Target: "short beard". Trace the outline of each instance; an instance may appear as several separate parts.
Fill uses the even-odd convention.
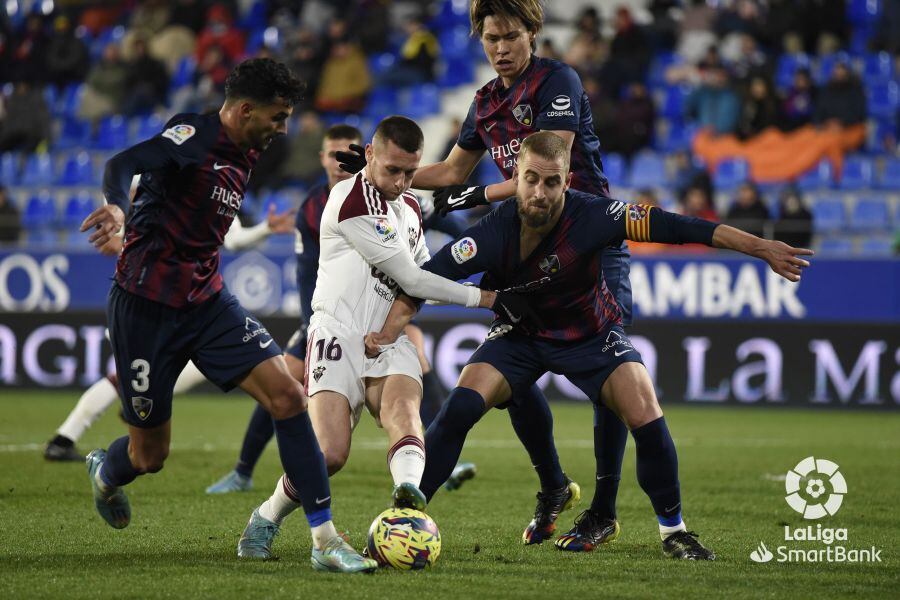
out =
[[[525,223],[528,227],[536,229],[540,228],[548,224],[555,215],[555,211],[553,207],[548,210],[544,216],[537,216],[529,215],[521,205],[518,205],[518,214],[521,221]]]

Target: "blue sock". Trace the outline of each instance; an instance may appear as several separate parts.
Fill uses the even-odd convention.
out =
[[[594,450],[596,462],[596,470],[595,491],[590,510],[601,518],[616,519],[616,500],[621,474],[622,465],[628,434],[627,427],[615,413],[605,406],[599,403],[594,403]]]
[[[101,466],[100,473],[100,477],[107,485],[117,487],[123,486],[128,484],[141,474],[133,467],[128,453],[129,437],[126,435],[117,439],[110,444],[107,453],[107,457]]]
[[[274,420],[274,428],[282,464],[285,474],[296,491],[308,519],[315,520],[317,514],[326,509],[330,510],[331,500],[330,487],[325,462],[307,412],[304,411],[292,417],[280,420]]]
[[[660,525],[675,526],[681,522],[681,502],[678,475],[678,465],[676,449],[663,416],[632,431],[636,447],[638,482],[650,499]]]
[[[468,388],[456,387],[452,391],[436,417],[425,433],[426,463],[421,482],[420,489],[429,501],[443,483],[447,480],[459,458],[468,432],[480,419],[485,411],[485,402],[480,394]]]
[[[257,402],[246,430],[235,471],[246,477],[251,477],[256,464],[267,444],[274,434],[274,426],[272,416]]]
[[[542,491],[556,490],[566,485],[565,476],[560,466],[553,436],[553,417],[546,399],[540,390],[535,384],[526,391],[516,394],[515,402],[510,404],[508,411],[514,430],[528,453],[533,466],[539,478]]]
[[[428,428],[438,412],[446,395],[434,370],[432,370],[422,376],[423,396],[420,408],[420,415],[422,422],[424,428]]]

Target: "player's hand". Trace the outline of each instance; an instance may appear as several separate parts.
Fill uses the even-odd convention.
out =
[[[96,229],[89,238],[89,242],[97,248],[101,248],[107,244],[114,235],[117,235],[122,228],[124,223],[124,213],[119,207],[113,204],[105,204],[92,212],[81,224],[80,231],[85,232],[92,228]]]
[[[124,237],[118,234],[111,237],[107,243],[99,248],[99,252],[103,255],[108,256],[116,256],[121,253],[124,243]]]
[[[486,195],[486,186],[476,186],[452,185],[447,187],[441,188],[434,192],[434,204],[437,211],[442,217],[453,211],[466,209],[489,204]]]
[[[371,332],[364,337],[365,353],[368,358],[375,358],[383,351],[385,346],[389,346],[395,342],[396,342],[396,338],[394,338],[381,332]]]
[[[276,208],[274,204],[270,204],[268,210],[267,217],[267,221],[270,231],[275,234],[291,233],[294,228],[294,219],[296,212],[294,208],[279,214],[275,213]]]
[[[365,149],[361,146],[357,144],[349,144],[350,152],[340,151],[335,152],[335,157],[339,163],[340,168],[348,173],[355,174],[362,170],[367,164],[365,153]]]
[[[539,329],[545,328],[543,322],[537,313],[533,310],[525,296],[518,293],[503,290],[496,292],[496,298],[490,308],[499,316],[501,320],[514,326],[519,325],[522,321],[526,321]]]
[[[800,281],[802,269],[811,266],[808,261],[799,257],[804,256],[812,256],[815,251],[803,248],[795,248],[778,240],[766,240],[761,249],[757,252],[757,256],[766,261],[774,272],[788,280],[794,282]]]

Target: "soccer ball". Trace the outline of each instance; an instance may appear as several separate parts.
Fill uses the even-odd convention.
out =
[[[406,508],[390,508],[378,515],[369,528],[367,544],[369,556],[377,561],[380,566],[388,566],[402,570],[418,570],[433,565],[439,556],[441,547],[441,537],[437,526],[433,520],[423,512]]]

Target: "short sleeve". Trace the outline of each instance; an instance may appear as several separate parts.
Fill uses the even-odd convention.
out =
[[[460,133],[457,141],[457,145],[464,150],[477,151],[485,151],[487,148],[482,138],[477,134],[476,109],[476,103],[473,99],[466,118],[461,127]]]
[[[551,130],[580,131],[581,99],[584,92],[582,83],[577,73],[570,67],[565,65],[549,74],[537,91],[536,98],[538,113],[536,120],[536,127],[541,130]]]

